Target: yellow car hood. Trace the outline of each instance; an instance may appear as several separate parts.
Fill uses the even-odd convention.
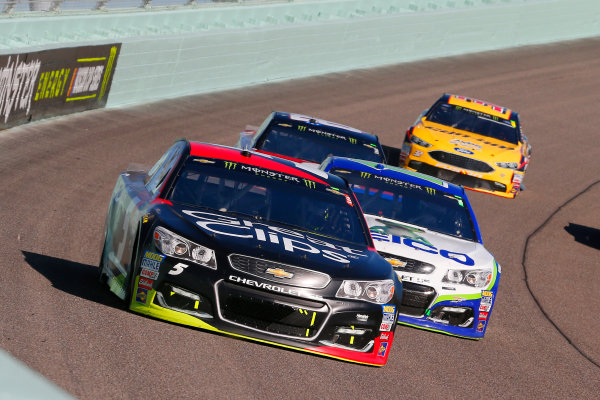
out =
[[[413,134],[432,145],[427,151],[438,150],[460,154],[469,157],[484,160],[490,160],[506,162],[519,162],[521,154],[519,146],[500,140],[481,135],[467,131],[455,129],[447,126],[422,120],[414,129]]]

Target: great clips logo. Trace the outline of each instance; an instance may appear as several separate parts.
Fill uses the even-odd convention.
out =
[[[204,230],[215,234],[234,238],[252,240],[279,246],[284,250],[291,253],[304,253],[320,255],[327,259],[341,263],[348,263],[352,260],[367,256],[363,251],[344,246],[338,246],[326,241],[305,235],[299,232],[266,224],[252,222],[247,220],[201,211],[183,210],[183,213],[196,219],[196,224]]]

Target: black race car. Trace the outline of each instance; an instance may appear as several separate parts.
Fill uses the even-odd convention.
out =
[[[229,147],[180,140],[176,142],[147,173],[128,171],[119,176],[111,198],[105,225],[105,239],[100,264],[100,280],[125,301],[129,310],[173,322],[284,346],[354,362],[375,365],[386,364],[393,337],[402,287],[390,264],[376,252],[365,221],[353,193],[341,178],[321,171],[306,169],[288,160]]]
[[[377,136],[345,125],[299,114],[279,112],[273,112],[265,120],[258,129],[249,127],[241,133],[236,147],[243,149],[252,149],[262,153],[274,155],[297,162],[319,164],[329,156],[342,156],[382,163],[386,162],[383,148]]]

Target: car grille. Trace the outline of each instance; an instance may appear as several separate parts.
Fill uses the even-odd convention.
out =
[[[415,316],[422,316],[437,294],[432,287],[417,284],[410,282],[403,282],[403,289],[402,302],[399,308],[399,313]]]
[[[446,164],[473,171],[482,172],[486,173],[494,171],[494,170],[491,166],[484,162],[467,157],[462,156],[452,153],[441,151],[432,151],[428,153],[430,157],[437,161],[442,162]]]
[[[329,313],[329,309],[326,304],[319,302],[294,298],[244,287],[222,281],[218,286],[218,298],[221,317],[226,321],[252,329],[276,335],[312,340],[317,336]]]
[[[237,254],[233,254],[229,256],[230,264],[234,269],[271,281],[293,286],[300,287],[318,289],[325,288],[329,283],[331,279],[327,274],[295,266],[280,263]]]
[[[430,165],[422,163],[410,162],[409,167],[414,169],[419,172],[439,178],[455,184],[470,188],[501,192],[507,192],[507,186],[499,182],[478,178],[464,174],[457,173],[452,171],[440,168],[434,167]]]
[[[392,254],[379,251],[378,253],[387,260],[388,259],[395,259],[405,263],[405,265],[401,266],[392,264],[392,266],[395,271],[411,273],[422,273],[422,267],[424,262]]]

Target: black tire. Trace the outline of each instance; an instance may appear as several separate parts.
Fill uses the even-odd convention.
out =
[[[105,255],[106,243],[106,237],[102,248],[101,256],[99,261],[98,268],[97,278],[98,282],[102,284],[106,284],[106,280],[103,271]]]

